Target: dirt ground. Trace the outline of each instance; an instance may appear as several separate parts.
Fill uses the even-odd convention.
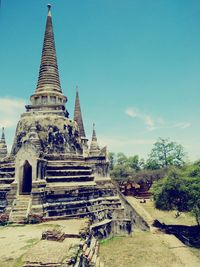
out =
[[[85,220],[67,220],[65,221],[60,221],[50,222],[34,225],[22,225],[16,226],[12,225],[8,226],[0,226],[0,267],[21,267],[21,262],[22,256],[26,253],[37,243],[41,240],[42,232],[49,229],[59,228],[66,233],[73,234],[78,234],[80,229],[85,226]]]

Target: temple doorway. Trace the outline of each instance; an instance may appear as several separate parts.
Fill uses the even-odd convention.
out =
[[[23,194],[27,195],[31,193],[32,187],[32,167],[27,160],[26,160],[23,166],[22,175],[21,190],[21,194]]]

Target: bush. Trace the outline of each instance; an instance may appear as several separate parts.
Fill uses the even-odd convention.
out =
[[[43,215],[39,214],[29,214],[28,219],[28,223],[33,224],[42,223],[43,221]]]
[[[0,215],[0,225],[3,226],[7,224],[8,224],[9,217],[8,214],[3,213],[1,214]]]

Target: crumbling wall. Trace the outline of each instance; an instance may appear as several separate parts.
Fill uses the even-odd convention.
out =
[[[133,226],[133,228],[138,228],[142,230],[147,231],[149,230],[149,226],[148,224],[136,211],[129,203],[123,195],[119,192],[118,192],[123,205],[125,209],[125,216],[130,219]]]

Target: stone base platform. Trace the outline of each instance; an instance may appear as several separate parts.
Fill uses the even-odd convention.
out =
[[[81,239],[75,238],[70,238],[66,239],[62,242],[51,241],[47,240],[42,240],[30,249],[26,255],[24,257],[24,262],[23,267],[42,266],[50,267],[50,266],[54,267],[61,266],[66,266],[65,264],[66,260],[68,257],[69,248],[75,246],[79,246],[80,240]]]
[[[51,237],[51,241],[45,234],[45,240],[41,240],[31,247],[24,255],[22,259],[22,267],[56,267],[79,266],[84,267],[103,266],[102,262],[100,266],[100,261],[98,256],[98,252],[99,244],[97,239],[93,236],[89,227],[89,221],[86,219],[71,220],[55,221],[50,224],[48,222],[40,224],[44,227],[46,224],[47,228],[47,232],[51,235],[59,233],[64,234],[65,238],[59,239],[55,239]]]

